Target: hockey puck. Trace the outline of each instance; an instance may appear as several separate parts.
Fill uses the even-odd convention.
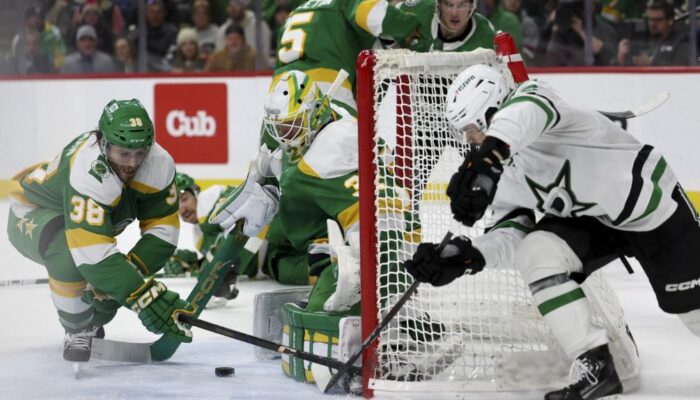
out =
[[[235,372],[234,368],[230,367],[217,367],[216,366],[215,371],[216,376],[221,377],[225,377],[232,376]]]

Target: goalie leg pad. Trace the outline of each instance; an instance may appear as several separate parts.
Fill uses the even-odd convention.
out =
[[[287,346],[298,350],[302,350],[327,357],[339,359],[339,324],[344,315],[330,315],[324,312],[313,312],[307,311],[292,303],[286,303],[281,310],[284,322],[282,343]],[[285,374],[298,381],[310,383],[315,383],[315,379],[310,362],[283,353],[282,358],[282,367]]]
[[[253,335],[265,339],[278,343],[282,342],[284,324],[282,314],[282,308],[285,303],[296,303],[307,299],[310,291],[310,287],[306,286],[304,287],[278,290],[267,292],[263,292],[256,294],[254,298],[253,319]],[[253,351],[257,359],[270,359],[279,358],[279,353],[256,346]]]

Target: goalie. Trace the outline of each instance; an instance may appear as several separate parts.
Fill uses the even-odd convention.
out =
[[[302,305],[287,304],[283,309],[285,323],[297,338],[307,337],[303,342],[295,341],[291,344],[301,349],[308,345],[318,351],[320,346],[332,346],[332,339],[339,336],[339,319],[346,316],[358,316],[360,311],[359,252],[359,208],[357,142],[357,122],[348,112],[331,104],[332,90],[325,95],[309,76],[300,71],[290,71],[283,74],[271,90],[265,106],[264,128],[279,144],[280,148],[272,153],[264,146],[254,161],[243,189],[220,204],[211,215],[210,221],[221,225],[226,229],[244,218],[244,232],[253,236],[275,215],[296,250],[307,252],[311,272],[317,279],[306,302]],[[339,224],[346,238],[329,242],[333,229],[326,228],[329,219]],[[284,370],[301,380],[316,379],[306,371],[295,371],[289,362]],[[278,201],[268,180],[278,178],[281,192]],[[387,190],[385,196],[396,196],[398,203],[400,194]],[[309,336],[303,332],[317,332]]]
[[[455,238],[441,254],[437,254],[435,244],[423,243],[404,267],[417,279],[440,287],[466,274],[472,274],[505,261],[514,263],[527,282],[542,315],[566,353],[573,359],[578,377],[571,385],[545,395],[547,400],[597,398],[623,392],[621,383],[610,353],[605,330],[593,325],[591,306],[579,285],[587,276],[616,258],[635,257],[647,273],[662,311],[678,315],[691,332],[700,337],[700,287],[693,285],[700,275],[698,263],[700,238],[697,214],[663,156],[653,146],[641,143],[599,113],[564,100],[546,82],[526,81],[516,88],[501,73],[487,66],[479,65],[467,68],[453,82],[447,94],[446,116],[461,139],[481,147],[468,154],[464,163],[450,180],[447,191],[454,217],[470,227],[481,218],[490,204],[494,214],[486,234],[471,241],[464,237]],[[538,221],[533,217],[536,211],[545,215]]]

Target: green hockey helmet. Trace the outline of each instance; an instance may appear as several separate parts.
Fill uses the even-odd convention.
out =
[[[146,110],[140,102],[136,99],[130,100],[112,100],[105,107],[100,118],[98,127],[107,143],[126,148],[146,148],[151,146],[154,141],[154,131],[153,124]]]
[[[200,190],[199,186],[195,183],[194,179],[185,173],[177,172],[175,176],[175,181],[177,189],[180,194],[187,190],[191,191],[195,196],[199,194]]]

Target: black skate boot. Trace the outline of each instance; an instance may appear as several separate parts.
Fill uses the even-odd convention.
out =
[[[576,359],[572,368],[577,376],[577,381],[561,390],[550,392],[545,395],[545,400],[578,400],[589,399],[591,400],[622,393],[623,389],[607,345],[602,345],[586,352]]]
[[[101,327],[87,327],[80,331],[73,333],[66,332],[64,339],[64,344],[63,357],[66,361],[75,362],[85,362],[89,361],[91,353],[92,337],[104,337],[104,329]]]

